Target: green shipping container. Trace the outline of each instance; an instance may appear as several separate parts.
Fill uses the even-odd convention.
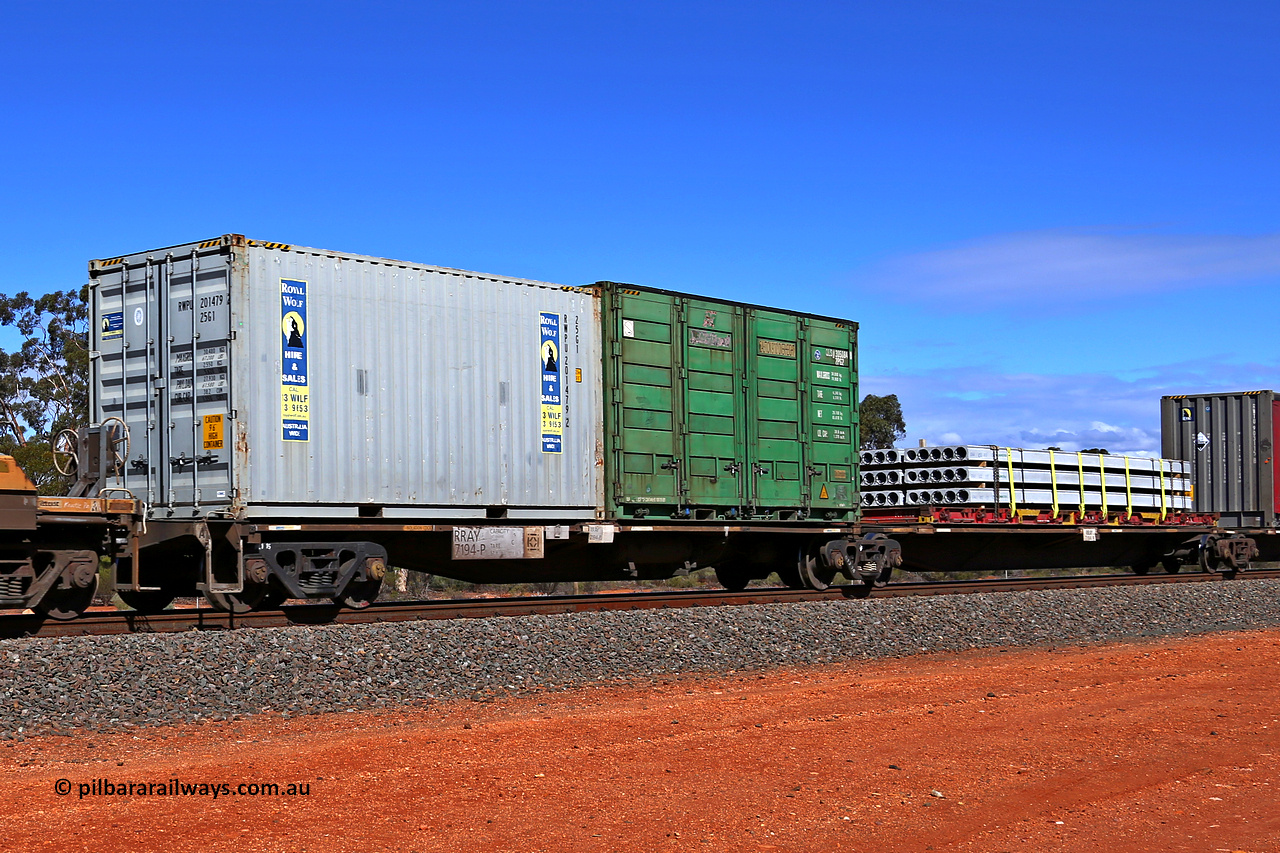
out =
[[[610,512],[619,519],[854,520],[858,509],[857,323],[602,281],[605,360],[606,493]]]

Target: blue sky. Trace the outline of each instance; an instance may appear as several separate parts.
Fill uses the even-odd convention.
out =
[[[1,41],[0,292],[41,291],[83,283],[87,259],[229,233],[575,284],[608,278],[849,317],[861,322],[864,391],[902,397],[910,439],[1156,452],[1160,394],[1280,386],[1280,343],[1271,331],[1280,303],[1280,7],[1273,3],[1024,3],[970,2],[830,3],[513,3],[9,4]]]

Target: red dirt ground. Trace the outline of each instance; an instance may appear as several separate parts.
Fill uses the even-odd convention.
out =
[[[756,675],[678,681],[650,687],[602,688],[482,704],[465,702],[394,713],[355,713],[295,719],[265,716],[241,722],[5,742],[0,749],[0,847],[17,851],[519,851],[980,851],[1280,851],[1280,630],[1102,647],[968,652]],[[103,778],[113,782],[309,783],[308,796],[79,796],[79,786]],[[59,778],[72,784],[67,796],[54,793]]]

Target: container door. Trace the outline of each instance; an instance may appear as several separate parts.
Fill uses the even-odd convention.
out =
[[[752,513],[774,517],[791,516],[807,504],[806,483],[802,475],[804,465],[801,411],[801,331],[801,322],[798,317],[757,309],[746,309],[747,338],[746,369],[747,380],[748,492]]]
[[[859,429],[857,407],[858,393],[856,351],[856,329],[845,324],[813,319],[806,321],[804,431],[808,436],[805,473],[812,516],[830,519],[845,519],[853,514],[857,506]]]
[[[163,443],[162,485],[168,504],[197,507],[230,502],[230,390],[228,370],[230,353],[229,254],[200,255],[194,250],[188,255],[167,258],[163,270],[164,342],[167,375],[162,398]]]
[[[162,273],[155,263],[145,261],[131,266],[121,258],[120,263],[107,268],[96,276],[93,299],[94,369],[96,373],[97,403],[94,420],[109,425],[111,436],[127,435],[127,442],[117,445],[116,452],[125,457],[123,469],[103,480],[102,487],[127,489],[137,498],[153,504],[163,495],[159,483],[160,404],[157,387],[158,375],[156,353],[159,337],[159,319],[153,309],[153,296]],[[127,430],[119,431],[116,419],[125,423]]]
[[[622,516],[668,515],[684,501],[683,458],[676,392],[680,366],[678,302],[670,295],[617,288],[613,294],[615,301],[609,317],[611,400],[611,461],[615,476],[613,497]]]
[[[1280,400],[1272,400],[1271,444],[1266,453],[1265,472],[1265,477],[1271,480],[1272,507],[1263,523],[1268,526],[1275,526],[1277,519],[1280,515],[1280,476],[1276,472],[1277,458],[1276,454],[1280,451]]]
[[[743,504],[743,483],[747,478],[743,413],[745,406],[741,375],[743,360],[743,308],[722,303],[685,298],[682,302],[684,362],[685,475],[688,488],[687,499],[695,517],[720,517],[727,508],[735,510]]]

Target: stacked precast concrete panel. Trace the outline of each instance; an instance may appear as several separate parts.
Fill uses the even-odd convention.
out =
[[[1091,512],[1109,515],[1114,513],[1166,515],[1191,509],[1189,466],[1183,461],[1104,454],[962,445],[956,446],[866,450],[862,454],[862,482],[864,506],[869,510],[910,506],[991,507],[1028,511],[1075,512],[1079,517]]]
[[[1255,538],[1219,528],[1212,514],[1197,513],[1191,505],[1190,465],[1186,461],[1090,453],[964,445],[863,451],[863,530],[869,535],[892,535],[900,545],[905,567],[917,571],[978,571],[1128,567],[1142,575],[1158,565],[1171,572],[1194,565],[1203,571],[1231,572],[1248,568],[1260,552]]]

